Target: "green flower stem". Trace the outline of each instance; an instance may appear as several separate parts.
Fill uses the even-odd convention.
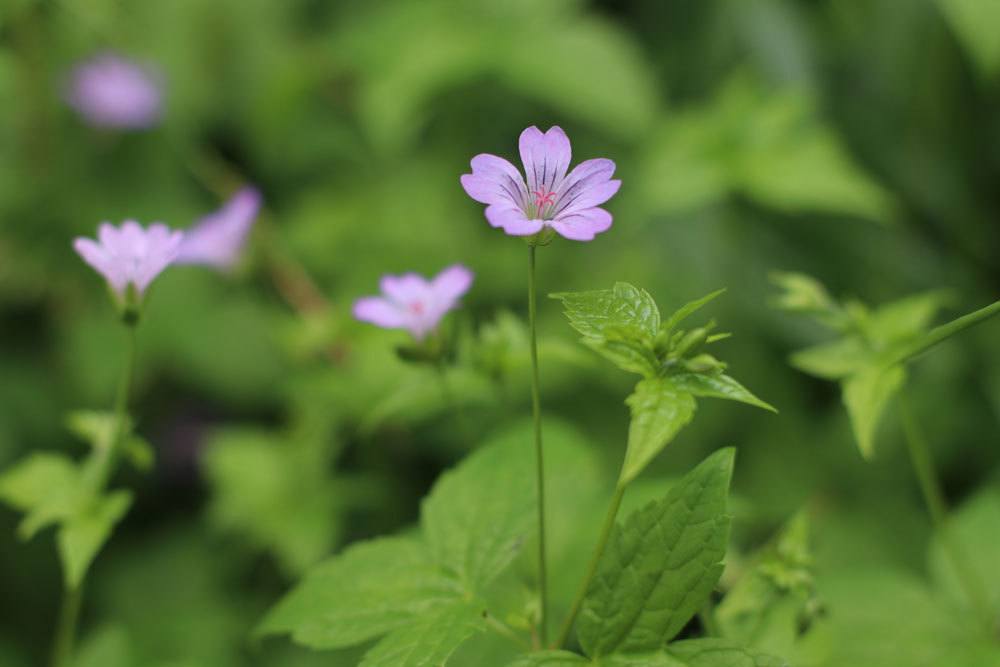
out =
[[[715,609],[712,600],[708,599],[698,613],[698,617],[701,623],[705,636],[710,637],[720,637],[722,636],[715,613]]]
[[[82,586],[73,589],[69,589],[64,593],[57,631],[54,639],[51,663],[52,667],[66,667],[71,664],[71,660],[75,638],[77,622],[82,600]]]
[[[117,390],[114,409],[115,417],[114,434],[105,448],[95,451],[86,471],[86,482],[98,493],[102,492],[109,480],[123,448],[123,444],[129,430],[128,400],[135,368],[136,352],[136,320],[126,319],[127,338],[125,363]],[[77,624],[82,601],[82,583],[76,587],[65,589],[57,630],[54,638],[51,663],[52,667],[66,667],[71,664],[75,641]]]
[[[909,454],[934,531],[942,540],[942,544],[967,595],[988,628],[992,628],[993,622],[990,606],[984,594],[984,585],[973,568],[967,555],[960,542],[956,539],[947,521],[947,507],[939,480],[935,472],[930,451],[919,425],[909,405],[905,395],[901,394],[897,403]]]
[[[595,549],[580,587],[572,603],[569,613],[562,626],[554,648],[559,648],[565,645],[581,607],[592,580],[595,575],[613,529],[618,512],[628,484],[619,483],[607,511]]]
[[[541,645],[546,644],[547,598],[545,522],[544,468],[542,440],[539,373],[538,366],[536,322],[536,287],[535,283],[536,245],[529,245],[528,301],[529,311],[530,346],[532,367],[532,409],[534,425],[538,506],[538,580],[540,607],[538,633]]]
[[[904,362],[924,352],[930,348],[961,332],[986,320],[1000,312],[1000,300],[985,307],[944,324],[935,328],[903,349],[890,360],[889,365],[893,365]]]

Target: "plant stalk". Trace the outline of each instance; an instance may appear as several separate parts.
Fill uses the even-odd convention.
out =
[[[967,314],[935,328],[903,349],[891,359],[888,365],[893,365],[907,361],[936,345],[961,332],[986,320],[1000,312],[1000,300],[971,313]]]
[[[532,368],[532,407],[536,464],[538,508],[538,581],[540,606],[538,632],[541,645],[546,645],[547,599],[545,508],[544,479],[544,462],[542,440],[540,387],[539,376],[537,345],[535,268],[536,264],[536,245],[529,245],[528,300],[530,339],[530,349]]]
[[[944,549],[966,594],[987,626],[991,628],[993,623],[989,604],[983,593],[985,589],[983,583],[971,564],[967,554],[949,526],[947,520],[948,510],[940,482],[935,471],[930,451],[919,425],[904,394],[900,394],[898,405],[898,409],[911,462],[921,490],[922,496],[934,530],[940,537]]]
[[[619,483],[606,513],[597,544],[580,587],[572,603],[570,611],[562,626],[554,648],[559,648],[565,645],[581,607],[592,580],[595,575],[611,534],[627,485]]]
[[[74,647],[77,623],[82,600],[82,585],[65,591],[60,612],[58,626],[54,640],[51,661],[52,667],[66,667],[70,665]]]

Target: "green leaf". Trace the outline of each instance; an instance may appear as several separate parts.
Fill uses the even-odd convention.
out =
[[[385,637],[366,653],[359,667],[443,667],[454,651],[468,638],[485,629],[485,623],[480,610],[469,603],[456,603],[424,615]]]
[[[132,502],[131,492],[117,491],[90,503],[61,524],[57,538],[58,550],[63,564],[65,581],[68,588],[75,589],[79,587],[91,563],[110,536],[114,527],[126,513]]]
[[[536,525],[536,497],[533,451],[530,439],[515,436],[502,438],[479,449],[455,468],[441,476],[422,506],[422,526],[432,555],[436,562],[458,579],[464,591],[471,593],[480,592],[513,560],[531,529]]]
[[[874,455],[874,438],[881,416],[889,401],[900,389],[905,379],[905,371],[900,365],[887,368],[873,367],[848,378],[842,383],[844,403],[847,409],[856,441],[862,454],[867,460]]]
[[[622,336],[620,330],[616,330],[608,339],[583,339],[584,344],[603,356],[623,370],[636,373],[648,378],[653,377],[658,373],[658,363],[655,353],[646,341],[639,336],[628,337]]]
[[[962,561],[962,565],[968,572],[971,584],[978,587],[994,614],[1000,615],[1000,580],[996,575],[996,567],[1000,560],[1000,541],[996,535],[1000,525],[1000,491],[995,488],[987,488],[958,508],[951,516],[945,530],[949,531],[949,537],[959,550],[958,556]],[[929,554],[930,569],[941,589],[970,609],[975,609],[974,602],[968,598],[969,587],[955,567],[955,554],[950,553],[943,536],[937,535],[932,542]]]
[[[68,413],[66,420],[66,426],[72,433],[89,444],[95,449],[102,450],[110,448],[116,432],[117,420],[113,412],[88,410],[79,410]],[[126,433],[132,427],[129,423],[126,428]]]
[[[624,522],[615,526],[603,558],[585,598],[577,625],[579,639],[587,654],[594,659],[615,653],[649,652],[661,649],[677,634],[704,603],[721,575],[728,538],[729,518],[726,514],[727,494],[733,467],[734,450],[726,449],[713,454],[673,486],[664,498],[630,515]]]
[[[340,648],[357,644],[410,624],[416,619],[449,605],[458,595],[456,584],[433,564],[424,546],[416,538],[390,537],[354,544],[339,555],[319,565],[269,613],[257,629],[259,635],[290,633],[296,642],[318,649]]]
[[[566,315],[574,329],[587,338],[604,338],[609,329],[626,329],[633,328],[652,338],[657,334],[660,324],[660,317],[658,309],[651,296],[644,290],[620,281],[610,290],[552,294],[550,297],[562,301]]]
[[[631,413],[627,448],[619,483],[626,484],[635,478],[693,417],[696,405],[691,393],[678,389],[669,379],[663,378],[641,380],[626,401]]]
[[[582,665],[592,665],[590,661],[580,655],[566,651],[546,651],[542,652],[532,653],[518,657],[515,661],[508,664],[507,667],[576,667]]]
[[[707,638],[682,641],[669,645],[667,652],[686,667],[788,667],[788,662],[755,650],[745,648],[724,639]]]
[[[773,412],[778,412],[774,407],[758,398],[737,381],[729,376],[722,373],[713,374],[691,373],[676,374],[669,378],[674,386],[697,397],[719,398],[741,402]]]
[[[18,510],[29,511],[44,503],[52,495],[61,489],[76,486],[78,471],[75,465],[68,457],[59,454],[39,453],[30,455],[4,472],[0,479],[0,499]]]
[[[835,341],[814,346],[794,353],[790,359],[792,365],[805,373],[828,380],[837,380],[856,373],[867,366],[872,355],[872,351],[858,336],[850,336]]]
[[[936,290],[912,295],[882,306],[873,312],[866,321],[867,332],[875,343],[881,347],[923,335],[946,300],[947,295],[944,291]]]
[[[710,293],[705,296],[693,301],[687,303],[670,315],[661,328],[666,331],[670,331],[688,317],[719,296],[726,292],[725,288]]]
[[[996,76],[1000,69],[1000,40],[997,39],[996,26],[1000,24],[1000,4],[994,0],[937,0],[937,3],[953,30],[984,78],[988,80]]]

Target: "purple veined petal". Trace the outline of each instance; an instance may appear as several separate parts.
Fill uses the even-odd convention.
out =
[[[246,240],[259,213],[262,202],[260,192],[249,186],[238,191],[219,209],[201,218],[185,234],[176,262],[180,264],[197,264],[211,266],[221,270],[228,270],[237,262]]]
[[[356,320],[370,323],[385,328],[399,328],[408,326],[408,318],[405,310],[389,300],[379,297],[364,297],[357,300],[353,307],[353,314]]]
[[[73,242],[74,249],[84,261],[105,278],[116,293],[123,294],[127,286],[128,280],[122,268],[102,245],[88,238],[78,237]]]
[[[383,294],[397,304],[403,305],[430,300],[431,289],[430,285],[426,279],[419,275],[411,272],[397,276],[391,275],[384,275],[380,282],[380,288]]]
[[[549,223],[555,231],[565,238],[578,241],[588,241],[593,240],[596,234],[604,232],[612,226],[612,215],[602,208],[589,208],[554,220]]]
[[[559,184],[565,176],[571,160],[571,147],[570,142],[564,131],[559,126],[553,126],[544,134],[534,125],[522,131],[519,140],[519,149],[527,180],[528,193],[532,200],[543,198],[556,190]]]
[[[461,175],[460,181],[467,194],[475,200],[485,204],[510,203],[523,208],[528,200],[528,193],[523,178],[514,165],[502,158],[489,154],[480,154],[471,159],[472,174]]]
[[[556,200],[553,217],[557,218],[564,214],[569,214],[603,204],[617,192],[622,181],[610,179],[617,167],[612,160],[600,158],[585,161],[576,166],[561,184],[556,195]]]
[[[518,236],[530,236],[541,231],[545,224],[543,220],[537,219],[528,219],[520,208],[509,205],[493,204],[486,207],[485,214],[491,226],[502,228],[507,235]]]
[[[448,267],[441,271],[431,282],[431,287],[437,303],[449,303],[449,309],[454,302],[467,292],[471,286],[474,278],[473,272],[461,264],[457,264]]]

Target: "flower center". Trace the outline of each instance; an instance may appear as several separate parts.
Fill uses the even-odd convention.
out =
[[[414,315],[419,316],[423,315],[425,311],[425,305],[421,302],[413,302],[408,305],[409,311]]]
[[[533,194],[535,197],[535,206],[538,215],[542,217],[543,210],[547,207],[554,206],[556,194],[555,191],[548,191],[543,188],[534,191]]]

